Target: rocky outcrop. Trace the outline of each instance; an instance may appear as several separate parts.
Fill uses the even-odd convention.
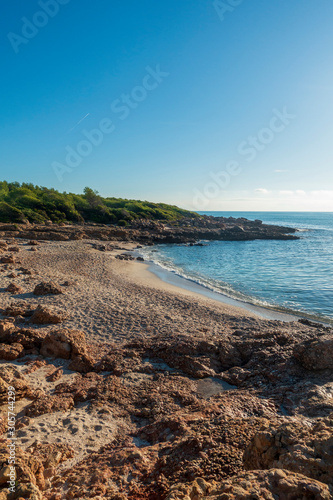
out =
[[[57,241],[63,241],[83,239],[92,239],[106,241],[133,241],[145,244],[156,243],[193,243],[199,240],[221,240],[242,241],[258,239],[298,239],[294,234],[296,229],[262,224],[261,221],[252,221],[242,218],[237,219],[233,218],[202,216],[203,217],[190,219],[184,218],[177,221],[165,222],[146,220],[134,220],[129,227],[123,228],[111,225],[85,224],[57,225],[53,224],[51,229],[49,225],[30,225],[20,224],[16,225],[2,224],[0,230],[3,235],[36,241],[46,240]],[[101,248],[104,252],[107,248]]]
[[[275,468],[284,469],[305,475],[326,484],[333,484],[333,456],[330,451],[333,447],[333,422],[331,418],[315,420],[312,424],[305,425],[301,420],[286,420],[282,423],[278,421],[264,421],[261,428],[255,435],[245,452],[244,461],[246,468],[250,470]]]
[[[116,255],[116,259],[128,261],[134,261],[135,259],[136,258],[128,254],[118,254],[120,255]]]
[[[77,330],[62,329],[58,330],[54,330],[47,335],[42,342],[40,352],[42,356],[46,357],[59,358],[71,360],[69,367],[73,370],[85,373],[91,371],[94,364],[94,360],[88,353],[84,333]]]
[[[273,469],[266,471],[256,471],[240,474],[228,480],[217,483],[208,483],[202,479],[198,479],[190,484],[179,484],[172,487],[165,500],[237,500],[258,499],[274,500],[278,499],[283,500],[294,500],[298,499],[307,500],[329,500],[331,496],[329,489],[326,485],[308,478],[302,475],[279,469]]]
[[[16,484],[15,493],[10,493],[7,482],[10,470],[7,462],[9,454],[8,444],[7,440],[2,439],[0,443],[0,499],[19,499],[40,500],[45,499],[43,492],[51,485],[50,480],[56,473],[59,465],[73,456],[73,451],[69,446],[62,444],[40,444],[36,443],[31,447],[25,451],[18,447],[15,449],[16,457],[15,469],[16,475]]]
[[[61,330],[55,330],[48,334],[43,341],[41,347],[41,354],[46,357],[70,359],[73,353],[81,352],[85,352],[86,346],[84,333],[80,331],[74,330],[63,329]]]

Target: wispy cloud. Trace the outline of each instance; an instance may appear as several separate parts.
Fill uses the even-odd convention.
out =
[[[268,194],[271,192],[265,188],[258,188],[255,190],[257,193],[264,194]]]
[[[331,190],[313,190],[315,191],[311,191],[311,195],[317,197],[331,198],[333,201],[333,191]]]
[[[90,115],[90,113],[87,113],[84,117],[77,122],[71,129],[66,132],[69,133],[75,129],[78,125]]]

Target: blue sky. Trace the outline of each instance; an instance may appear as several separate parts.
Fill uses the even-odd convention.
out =
[[[332,32],[333,4],[327,0],[237,0],[163,0],[159,1],[87,0],[17,0],[1,5],[0,32],[2,43],[2,76],[0,83],[2,102],[0,113],[1,179],[31,182],[65,191],[81,192],[87,185],[106,195],[166,202],[197,210],[308,210],[333,211],[332,126],[333,91]]]

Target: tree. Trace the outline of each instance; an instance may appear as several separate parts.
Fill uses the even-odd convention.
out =
[[[102,199],[101,198],[96,190],[92,190],[91,188],[87,187],[85,187],[84,190],[84,196],[86,199],[88,203],[91,208],[95,208],[99,206],[99,205],[103,205]]]

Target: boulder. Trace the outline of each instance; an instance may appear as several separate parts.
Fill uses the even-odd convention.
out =
[[[32,275],[33,273],[32,271],[26,268],[22,267],[19,268],[19,269],[22,273],[23,274],[28,275]]]
[[[333,370],[333,335],[324,335],[320,337],[297,345],[294,351],[294,355],[296,358],[305,369],[315,371],[327,369]]]
[[[14,343],[10,345],[2,344],[0,344],[0,359],[3,360],[11,361],[16,359],[20,357],[24,350],[24,348],[21,344],[17,343]]]
[[[60,323],[65,320],[66,316],[64,313],[56,312],[53,308],[47,307],[43,305],[39,305],[30,318],[30,322],[34,324],[56,324]]]
[[[31,417],[37,417],[44,414],[56,412],[60,411],[64,412],[69,410],[74,407],[74,401],[72,396],[67,394],[61,395],[47,395],[39,397],[32,403],[26,408],[26,416]]]
[[[48,374],[47,380],[50,382],[55,382],[62,378],[63,374],[63,369],[62,367],[58,367],[60,368],[56,368],[49,376]]]
[[[1,312],[6,316],[11,316],[15,317],[19,316],[28,317],[32,315],[34,310],[34,306],[31,305],[24,302],[19,302],[17,303],[13,303],[11,304],[4,310]]]
[[[91,372],[94,368],[95,363],[93,358],[86,354],[73,354],[72,356],[72,360],[69,365],[69,369],[75,371],[82,373],[87,373]]]
[[[6,289],[4,290],[12,294],[21,294],[25,291],[22,288],[14,283],[10,283]]]
[[[73,342],[75,342],[74,338],[78,336],[82,339],[84,338],[84,334],[80,331],[77,335],[73,331],[67,330],[61,330],[57,331],[54,331],[48,334],[43,341],[41,347],[41,355],[47,357],[67,359],[70,359],[72,351],[72,346]]]
[[[33,392],[29,386],[27,381],[14,366],[4,366],[0,366],[0,404],[4,404],[8,403],[8,386],[13,386],[15,389],[15,399],[18,400],[24,398],[33,398]]]
[[[15,330],[15,326],[13,322],[7,319],[3,319],[5,320],[0,320],[0,341],[2,342]]]
[[[43,341],[48,333],[42,330],[30,329],[23,328],[17,332],[12,335],[12,340],[23,345],[26,350],[31,350],[36,351],[35,354],[38,354],[40,348]]]
[[[134,259],[136,258],[128,254],[119,254],[118,256],[117,254],[115,258],[119,260],[132,261],[136,260]]]
[[[8,256],[4,256],[0,258],[0,263],[7,264],[14,264],[15,262],[15,257],[11,255],[6,255]]]
[[[36,286],[33,292],[34,294],[38,296],[50,294],[56,295],[58,294],[62,294],[63,292],[60,286],[55,283],[51,281],[49,282],[42,282],[37,285]]]
[[[70,369],[81,372],[86,373],[92,370],[94,365],[94,360],[88,355],[84,333],[82,331],[65,329],[61,329],[49,333],[42,342],[40,354],[47,357],[67,359],[71,359],[71,362],[69,366]]]

